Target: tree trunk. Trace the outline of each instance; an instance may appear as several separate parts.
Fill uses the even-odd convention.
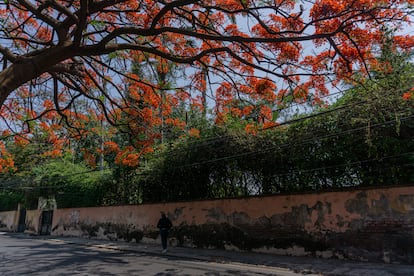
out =
[[[31,79],[33,78],[34,73],[32,67],[27,64],[27,63],[13,64],[4,70],[0,74],[0,106],[2,106],[7,98],[11,93],[14,90]]]
[[[27,82],[38,77],[49,70],[54,66],[67,59],[74,56],[73,50],[69,47],[55,47],[46,50],[38,55],[29,58],[25,58],[12,64],[1,72],[0,73],[0,107],[3,105],[7,98],[13,91]]]

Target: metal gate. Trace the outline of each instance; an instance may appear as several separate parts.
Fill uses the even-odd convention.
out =
[[[40,229],[40,235],[50,235],[51,233],[52,222],[53,214],[53,210],[48,210],[50,211],[42,211]]]
[[[17,229],[17,232],[24,232],[26,230],[26,226],[25,222],[26,218],[26,210],[25,208],[21,208],[19,213],[19,217]]]

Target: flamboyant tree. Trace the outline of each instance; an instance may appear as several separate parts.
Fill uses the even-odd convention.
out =
[[[185,67],[185,77],[176,82],[178,86],[171,90],[192,98],[195,106],[206,107],[206,87],[212,88],[217,121],[222,121],[228,113],[249,117],[253,111],[260,123],[273,123],[272,106],[287,100],[321,102],[320,96],[328,93],[328,88],[345,80],[350,82],[355,72],[366,75],[376,63],[375,51],[383,40],[384,26],[398,30],[408,23],[414,1],[390,0],[379,1],[369,0],[264,0],[260,1],[242,0],[55,0],[4,0],[0,5],[0,60],[3,65],[0,75],[0,104],[3,121],[18,120],[25,123],[47,116],[54,122],[38,124],[47,129],[63,123],[80,135],[89,114],[76,108],[81,100],[87,102],[99,116],[110,124],[121,126],[120,130],[133,133],[143,128],[138,121],[125,118],[139,115],[146,124],[159,124],[157,115],[152,117],[151,110],[160,109],[163,104],[161,91],[165,90],[162,82],[156,83],[131,72],[131,65],[146,60],[157,60],[159,73],[170,69],[164,64],[177,63]],[[409,50],[414,44],[411,36],[395,36],[394,46]],[[32,136],[31,123],[13,125],[16,133],[26,132],[26,140]],[[149,143],[142,143],[140,152],[144,152]],[[135,91],[124,92],[131,88],[131,82]],[[172,95],[171,105],[175,98],[180,96]],[[25,114],[18,118],[12,114]],[[36,105],[34,99],[43,101]],[[149,105],[153,108],[141,108]]]

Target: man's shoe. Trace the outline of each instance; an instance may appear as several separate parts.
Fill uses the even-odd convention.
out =
[[[167,249],[163,249],[162,252],[162,253],[166,253],[167,251]]]

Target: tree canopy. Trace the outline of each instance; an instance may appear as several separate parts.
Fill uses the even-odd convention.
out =
[[[2,124],[9,129],[1,134],[4,140],[12,136],[16,143],[24,144],[30,141],[55,145],[44,155],[56,155],[69,143],[64,138],[81,137],[87,132],[95,134],[102,151],[118,151],[117,160],[122,163],[134,165],[142,154],[151,151],[150,147],[161,134],[153,130],[167,125],[183,129],[197,137],[197,129],[187,129],[186,118],[176,116],[179,105],[184,102],[193,109],[201,111],[206,108],[207,89],[214,106],[214,118],[217,123],[223,122],[229,114],[247,118],[255,118],[255,122],[268,126],[275,125],[275,108],[292,101],[320,103],[331,87],[369,75],[373,68],[384,68],[376,54],[385,39],[387,29],[398,31],[409,23],[414,1],[322,0],[263,0],[259,1],[241,0],[179,0],[175,1],[123,0],[5,0],[0,5],[0,60],[3,65],[0,75],[0,100]],[[106,124],[118,126],[117,131],[141,137],[129,146],[121,149],[109,139],[114,134]],[[414,41],[410,35],[395,35],[392,46],[408,52],[414,45]],[[5,147],[0,147],[2,158],[0,165],[4,168],[12,167],[12,160]],[[172,70],[181,70],[180,77],[171,82],[165,75]],[[157,72],[157,78],[148,78],[148,69]],[[83,154],[92,161],[91,153],[84,146]],[[108,138],[103,147],[103,137]]]
[[[245,131],[251,120],[240,118],[235,114],[228,114],[226,120],[222,125],[214,124],[201,113],[188,113],[187,125],[199,127],[198,135],[175,136],[180,131],[165,133],[164,143],[158,143],[154,148],[156,152],[140,157],[144,160],[135,169],[132,157],[120,158],[119,152],[104,150],[99,152],[100,171],[95,170],[97,160],[92,151],[102,143],[97,133],[91,133],[75,143],[74,150],[61,158],[50,159],[49,153],[54,145],[34,143],[30,144],[10,143],[6,147],[15,164],[16,171],[1,174],[0,189],[0,209],[14,209],[20,201],[27,209],[36,206],[38,197],[55,197],[58,207],[72,207],[199,199],[247,196],[291,192],[300,192],[360,186],[412,185],[414,178],[414,139],[414,106],[412,101],[405,96],[411,88],[414,77],[414,66],[411,61],[411,55],[395,52],[391,45],[391,36],[383,46],[379,58],[389,69],[372,71],[372,79],[361,80],[360,84],[350,86],[339,99],[327,107],[316,108],[312,113],[301,113],[278,125],[264,129],[251,129],[254,133]],[[129,136],[117,133],[113,137],[113,147],[120,145],[130,145]],[[179,108],[174,113],[179,113],[183,110]]]

